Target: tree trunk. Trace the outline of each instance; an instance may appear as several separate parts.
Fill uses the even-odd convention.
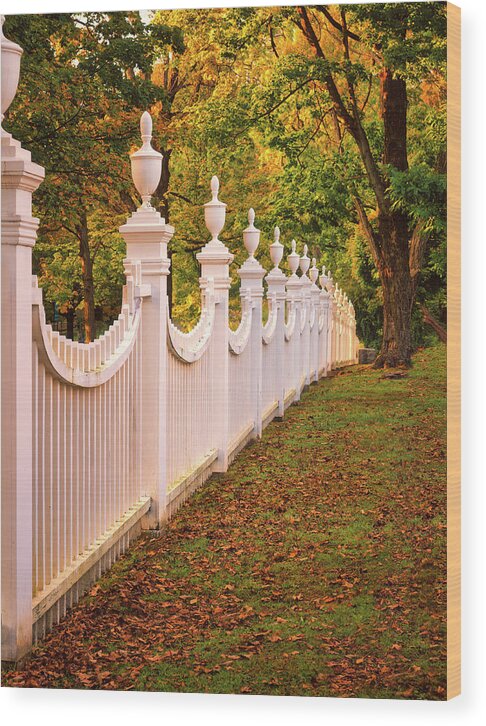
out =
[[[375,367],[383,367],[410,366],[412,349],[411,342],[411,322],[415,288],[410,269],[410,235],[408,215],[400,210],[392,210],[388,203],[378,209],[378,243],[379,252],[378,267],[383,293],[383,338],[381,350],[375,362]],[[403,79],[394,77],[390,69],[385,68],[380,77],[380,90],[381,110],[384,127],[384,139],[383,164],[390,165],[401,171],[408,170],[407,147],[407,99],[406,84]]]
[[[69,308],[65,314],[67,326],[66,337],[73,341],[74,338],[74,320],[75,312],[73,308]]]
[[[416,234],[410,230],[410,218],[400,210],[393,209],[387,190],[389,186],[387,165],[404,172],[408,169],[407,146],[407,89],[405,79],[395,74],[391,68],[384,67],[380,74],[380,110],[383,123],[383,153],[380,165],[373,155],[372,146],[362,122],[362,111],[355,89],[355,79],[352,73],[345,72],[348,95],[347,99],[335,81],[331,71],[327,72],[323,79],[335,112],[334,122],[337,127],[337,143],[340,148],[339,120],[347,129],[356,142],[366,174],[377,203],[377,227],[372,224],[359,197],[355,195],[354,200],[359,220],[370,246],[372,255],[380,276],[383,294],[384,327],[382,347],[375,366],[411,365],[411,317],[418,273],[426,240],[418,228]],[[328,60],[313,26],[311,18],[305,6],[296,8],[300,18],[299,26],[319,59]],[[349,33],[346,25],[345,12],[341,10],[342,23],[338,23],[327,11],[322,11],[332,25],[342,33],[345,62],[350,66],[349,38],[358,36]],[[406,42],[409,10],[405,2],[396,13],[397,26],[402,42]],[[410,255],[411,241],[415,244]],[[410,256],[413,270],[411,274]]]
[[[88,343],[94,341],[96,334],[94,292],[93,269],[92,260],[90,254],[87,218],[86,211],[83,211],[76,229],[79,241],[79,256],[81,261],[83,288],[83,312],[85,335],[85,342]]]

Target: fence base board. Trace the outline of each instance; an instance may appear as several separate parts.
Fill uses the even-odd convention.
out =
[[[170,519],[180,507],[191,495],[195,491],[210,477],[213,472],[213,464],[218,456],[217,450],[213,449],[189,472],[179,479],[174,484],[167,494],[166,499],[166,510],[167,518]]]
[[[296,394],[296,390],[297,389],[293,388],[286,393],[284,400],[284,411],[294,402]]]
[[[272,404],[263,412],[262,419],[262,429],[266,428],[266,427],[275,417],[275,415],[278,410],[279,405],[278,400]]]
[[[141,519],[149,510],[151,501],[149,497],[142,497],[138,502],[83,554],[70,566],[33,598],[33,639],[34,643],[42,639],[65,615],[86,591],[125,551],[129,545],[141,533]]]
[[[237,455],[248,443],[254,436],[255,425],[253,421],[244,428],[240,434],[231,441],[228,447],[228,466],[233,462]]]

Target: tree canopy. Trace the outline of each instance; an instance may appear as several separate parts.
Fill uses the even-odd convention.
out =
[[[47,169],[46,180],[36,195],[36,213],[42,219],[35,260],[47,298],[64,314],[84,308],[84,328],[92,321],[88,337],[111,321],[119,306],[124,245],[115,230],[135,204],[127,155],[138,143],[138,119],[146,107],[154,116],[154,142],[164,154],[164,171],[155,198],[162,212],[177,229],[172,243],[173,316],[189,326],[198,314],[198,270],[195,254],[208,238],[199,206],[208,199],[209,180],[215,172],[221,179],[221,197],[228,205],[227,225],[221,236],[241,264],[243,257],[241,236],[249,206],[254,207],[263,238],[257,255],[265,264],[274,224],[279,224],[288,250],[291,238],[308,245],[318,262],[329,267],[355,304],[359,338],[368,346],[392,340],[410,316],[409,341],[402,339],[399,352],[384,349],[391,361],[409,356],[405,348],[426,342],[431,333],[422,322],[421,304],[438,322],[445,322],[446,206],[446,3],[422,3],[157,11],[145,23],[137,13],[91,13],[76,15],[9,16],[5,32],[24,48],[21,84],[5,124]]]

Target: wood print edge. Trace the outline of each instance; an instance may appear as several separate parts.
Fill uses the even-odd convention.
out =
[[[461,9],[448,2],[447,7],[447,312],[447,329],[448,333],[447,352],[447,700],[461,693],[461,507],[460,484],[461,458],[461,326],[460,322],[461,290],[461,239],[460,235],[461,195],[461,130]]]

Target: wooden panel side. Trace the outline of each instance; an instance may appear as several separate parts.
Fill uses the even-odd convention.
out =
[[[461,561],[461,509],[460,486],[461,448],[461,336],[460,315],[461,293],[461,250],[460,227],[461,199],[460,125],[461,121],[461,51],[460,8],[448,2],[447,9],[447,270],[447,329],[448,333],[447,368],[447,567],[447,699],[453,698],[461,693],[461,594],[460,583]]]

